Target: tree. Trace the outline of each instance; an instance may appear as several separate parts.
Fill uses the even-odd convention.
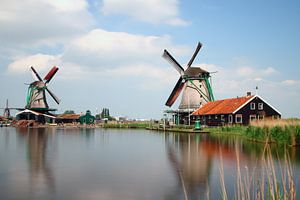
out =
[[[72,110],[67,110],[63,113],[66,114],[74,114],[76,113]]]

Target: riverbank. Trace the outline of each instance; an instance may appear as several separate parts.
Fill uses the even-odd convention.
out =
[[[285,144],[289,145],[294,146],[300,145],[300,120],[296,119],[290,119],[284,120],[269,120],[260,121],[252,123],[248,126],[228,126],[213,128],[209,128],[211,134],[226,135],[237,135],[256,142]]]
[[[120,123],[116,122],[100,123],[88,125],[75,123],[71,124],[38,124],[33,121],[19,121],[16,123],[11,123],[18,127],[48,127],[71,128],[104,128],[111,129],[109,128],[120,129],[144,129],[148,130],[164,132],[191,133],[207,133],[220,135],[225,136],[239,136],[255,142],[268,143],[272,143],[285,144],[293,146],[300,145],[300,119],[282,119],[280,120],[267,120],[259,121],[252,123],[248,126],[232,126],[214,127],[204,128],[200,130],[195,130],[193,126],[182,125],[174,126],[163,126],[163,124],[156,123],[150,122],[152,121],[140,122],[135,121],[129,122],[124,122]]]

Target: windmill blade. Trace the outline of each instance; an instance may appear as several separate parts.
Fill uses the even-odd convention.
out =
[[[192,64],[194,60],[202,46],[202,45],[199,41],[196,49],[188,64],[187,63],[187,68],[189,68]]]
[[[31,70],[30,69],[32,77],[35,81],[39,81],[39,80],[35,73]],[[29,85],[28,83],[27,85]]]
[[[37,80],[42,81],[42,79],[33,67],[32,65],[31,67],[31,71],[32,69],[33,74],[36,78]]]
[[[49,83],[50,81],[54,76],[58,70],[59,68],[55,66],[48,72],[48,73],[44,78],[45,82],[46,80],[45,84]]]
[[[173,58],[169,52],[165,49],[163,54],[162,57],[166,59],[179,73],[180,75],[184,75],[184,70],[178,62]]]
[[[186,83],[181,81],[183,80],[182,77],[180,77],[170,95],[166,103],[164,104],[167,106],[171,107],[175,101],[177,99],[185,84]]]
[[[51,93],[51,89],[50,91],[47,87],[46,89],[52,98],[53,98],[58,105],[60,103],[60,101],[57,96],[56,97],[52,91]]]

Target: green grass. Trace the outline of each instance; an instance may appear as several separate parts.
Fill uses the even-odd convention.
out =
[[[296,125],[274,126],[253,126],[249,125],[251,126],[227,126],[215,128],[209,128],[205,130],[207,130],[213,134],[215,134],[238,135],[243,136],[253,141],[262,142],[270,142],[282,144],[296,145],[300,145],[300,125]]]
[[[113,124],[107,123],[109,124],[103,124],[102,127],[105,128],[125,128],[140,129],[145,129],[149,127],[149,123],[119,123]]]

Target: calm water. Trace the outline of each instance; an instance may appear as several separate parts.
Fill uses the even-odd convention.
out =
[[[34,128],[28,129],[0,128],[0,199],[99,199],[103,200],[130,199],[172,200],[177,199],[204,199],[209,193],[210,199],[221,199],[220,174],[220,151],[222,155],[222,161],[224,169],[226,189],[230,198],[234,197],[236,177],[236,149],[238,150],[242,172],[249,171],[258,172],[261,166],[259,158],[263,150],[263,145],[248,142],[233,138],[218,138],[207,135],[179,134],[166,134],[141,130],[67,129],[52,128],[48,129],[38,129]],[[292,161],[293,175],[296,186],[299,192],[300,154],[299,149],[293,149],[288,151]],[[276,167],[280,162],[284,168],[283,148],[273,147],[274,160]]]

